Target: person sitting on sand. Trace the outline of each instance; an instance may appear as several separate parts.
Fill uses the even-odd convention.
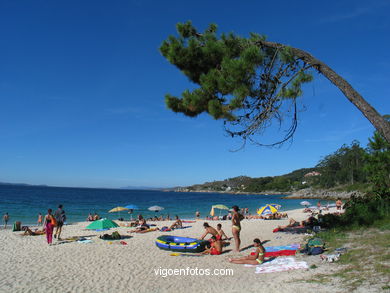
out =
[[[257,238],[253,240],[253,244],[256,249],[255,251],[250,253],[250,255],[241,258],[237,258],[233,259],[234,258],[228,258],[229,262],[237,264],[245,264],[258,265],[263,263],[264,262],[265,250],[261,242],[258,238]]]
[[[146,230],[150,228],[151,227],[147,224],[145,219],[141,219],[143,220],[139,221],[139,226],[136,228],[139,228],[141,230]]]
[[[100,218],[100,216],[95,212],[93,217],[93,221],[99,220]]]
[[[210,239],[211,247],[202,252],[201,254],[219,255],[222,253],[223,246],[223,244],[221,240],[222,239],[217,239],[217,237],[213,236]]]
[[[228,240],[228,238],[225,233],[222,229],[222,225],[221,224],[217,224],[217,231],[221,238],[221,240]]]
[[[169,229],[181,228],[183,227],[181,219],[180,219],[177,214],[175,217],[175,222],[171,225]]]
[[[93,221],[93,217],[91,213],[90,212],[87,218],[87,221]]]
[[[220,239],[221,237],[216,229],[212,227],[211,227],[206,221],[203,225],[205,229],[205,230],[204,234],[200,237],[200,240],[203,240],[208,234],[212,234],[210,235],[217,237],[215,238]]]

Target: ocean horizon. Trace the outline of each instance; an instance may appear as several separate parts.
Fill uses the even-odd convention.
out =
[[[127,220],[141,213],[146,218],[169,214],[171,218],[177,215],[184,219],[194,219],[196,210],[200,212],[203,219],[210,213],[211,205],[222,204],[230,207],[237,204],[240,208],[249,208],[249,212],[254,214],[258,208],[268,203],[281,204],[281,211],[287,211],[293,209],[301,208],[300,199],[283,199],[284,195],[241,194],[219,193],[181,192],[166,191],[160,190],[92,188],[59,187],[41,186],[0,185],[0,211],[1,215],[8,212],[10,216],[10,223],[21,221],[23,225],[32,225],[37,223],[38,213],[45,215],[48,208],[55,210],[59,204],[63,204],[67,217],[67,223],[85,221],[89,213],[97,213],[102,217],[117,219],[121,217]],[[126,211],[119,213],[108,213],[110,209],[119,206],[125,206],[131,204],[136,205],[140,208],[131,215]],[[147,208],[154,205],[165,207],[161,212],[150,212]],[[217,210],[216,215],[222,215],[227,212]]]

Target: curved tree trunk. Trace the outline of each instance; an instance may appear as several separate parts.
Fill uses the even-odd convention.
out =
[[[354,104],[371,123],[386,140],[386,141],[390,143],[390,125],[365,99],[343,78],[339,75],[327,65],[321,61],[317,59],[310,54],[302,50],[295,48],[290,47],[295,56],[316,69],[336,86],[340,89],[350,102]],[[258,45],[267,47],[276,48],[281,48],[287,46],[281,44],[272,42],[264,41],[257,41]]]

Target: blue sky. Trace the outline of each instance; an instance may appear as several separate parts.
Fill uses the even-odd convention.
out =
[[[225,137],[221,122],[204,115],[192,119],[166,110],[163,96],[168,92],[175,95],[192,86],[183,74],[165,60],[158,51],[160,44],[169,34],[175,34],[175,23],[190,20],[202,31],[209,23],[217,23],[220,32],[234,32],[243,36],[256,32],[267,35],[269,40],[283,43],[306,50],[326,63],[346,79],[382,114],[390,114],[390,2],[384,1],[299,1],[243,1],[150,1],[146,0],[120,1],[0,1],[0,181],[63,186],[101,187],[144,186],[162,187],[194,184],[244,175],[255,177],[280,175],[299,168],[314,166],[323,156],[333,152],[342,145],[357,138],[364,147],[374,128],[353,105],[329,81],[317,75],[315,81],[306,87],[300,103],[307,109],[299,114],[299,125],[293,143],[279,148],[261,148],[250,145],[240,152],[230,152],[240,145],[240,141]]]

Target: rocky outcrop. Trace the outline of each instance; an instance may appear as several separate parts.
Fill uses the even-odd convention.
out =
[[[306,188],[298,191],[293,192],[289,195],[283,198],[298,199],[311,199],[315,198],[322,199],[331,199],[333,200],[338,198],[343,199],[348,199],[353,196],[357,196],[359,197],[364,195],[365,194],[359,191],[349,191],[351,192],[341,191],[319,190],[310,188]]]

